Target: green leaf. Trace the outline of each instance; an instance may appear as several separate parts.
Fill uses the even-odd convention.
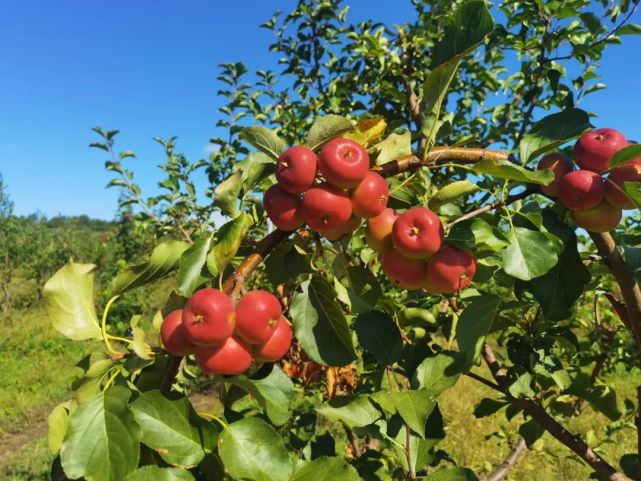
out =
[[[467,468],[453,467],[448,468],[443,468],[430,475],[425,478],[425,481],[478,481],[478,478],[474,472]]]
[[[323,404],[315,410],[320,414],[332,421],[339,421],[343,422],[352,428],[357,427],[363,427],[372,424],[378,420],[381,416],[380,412],[372,405],[367,395],[359,395],[361,396],[337,397]]]
[[[527,289],[534,296],[541,306],[544,318],[550,321],[559,321],[569,318],[572,314],[572,307],[579,298],[590,279],[590,272],[583,263],[579,254],[576,233],[559,219],[552,209],[545,209],[543,212],[544,224],[548,231],[563,241],[564,249],[559,258],[559,262],[548,272],[527,282],[517,281],[515,290]]]
[[[627,195],[634,203],[638,209],[641,208],[641,183],[637,182],[624,182],[623,189]]]
[[[380,391],[372,395],[372,399],[388,413],[398,413],[406,424],[422,439],[425,435],[425,425],[428,417],[436,407],[436,403],[431,400],[427,391],[423,390],[409,390],[411,391],[391,392]]]
[[[234,218],[238,213],[238,197],[243,186],[242,183],[242,171],[236,171],[217,186],[214,190],[214,197],[213,206],[219,208],[223,214]]]
[[[262,126],[255,126],[251,127],[247,127],[242,129],[239,135],[240,139],[244,140],[259,150],[276,160],[285,149],[286,146],[285,141],[278,137],[276,133]]]
[[[558,261],[558,255],[554,243],[551,239],[551,235],[543,232],[534,231],[521,227],[516,227],[505,233],[510,245],[502,252],[503,269],[506,273],[518,279],[526,281],[540,276],[546,273],[556,265]]]
[[[611,420],[615,421],[620,418],[622,414],[618,407],[616,391],[604,385],[595,385],[593,381],[584,373],[580,373],[570,387],[563,394],[576,396],[585,400],[590,404],[593,409],[602,413]]]
[[[200,283],[202,270],[205,265],[213,236],[209,235],[197,239],[183,254],[180,259],[179,280],[178,292],[185,297],[190,297]]]
[[[522,424],[519,428],[519,433],[525,441],[528,448],[531,448],[534,443],[545,433],[545,429],[537,422],[533,419],[529,419],[528,421]]]
[[[165,468],[150,465],[139,468],[135,471],[126,477],[124,481],[195,481],[193,475],[188,471],[175,468]]]
[[[44,297],[46,302],[48,315],[55,329],[66,337],[75,340],[98,339],[102,338],[101,330],[94,306],[93,294],[94,282],[94,264],[77,264],[71,261],[57,271],[46,283],[44,287]]]
[[[113,290],[113,294],[121,294],[124,292],[151,282],[163,277],[175,270],[179,267],[182,254],[189,248],[190,244],[180,241],[169,241],[159,244],[154,248],[148,261],[139,265],[128,268],[116,278]]]
[[[585,111],[578,109],[570,109],[547,116],[535,123],[529,133],[524,136],[519,146],[521,161],[524,165],[534,158],[548,151],[555,149],[566,142],[578,136],[583,132],[591,127],[589,120],[589,116]]]
[[[486,250],[492,252],[499,252],[508,245],[508,241],[502,232],[494,226],[479,218],[475,218],[468,221],[459,222],[452,227],[447,237],[448,242],[453,243],[464,249],[473,249],[477,251]]]
[[[402,134],[393,133],[388,136],[382,141],[372,146],[372,150],[377,154],[376,160],[376,164],[379,165],[395,160],[408,155],[412,154],[411,141],[411,134],[409,130],[405,130]]]
[[[532,183],[546,185],[550,184],[554,179],[554,175],[551,170],[547,169],[541,170],[528,170],[520,166],[506,160],[496,160],[486,159],[477,163],[472,166],[473,171],[480,174],[486,174],[496,178],[511,180],[524,183]]]
[[[276,426],[280,426],[286,423],[291,416],[291,402],[293,394],[293,384],[290,378],[289,379],[277,365],[273,364],[267,367],[268,371],[267,375],[260,377],[249,377],[242,375],[229,378],[226,381],[240,388],[253,396],[253,397],[265,411],[270,421]],[[262,369],[258,374],[264,373]]]
[[[131,408],[137,422],[140,426],[142,431],[142,442],[159,453],[163,460],[172,465],[186,468],[196,466],[216,442],[217,432],[212,424],[199,417],[186,397],[173,400],[166,397],[158,390],[145,392],[131,404]]]
[[[500,400],[496,400],[491,398],[483,398],[475,408],[473,413],[476,418],[481,418],[489,416],[494,414],[503,408],[510,404],[509,402]]]
[[[128,406],[130,393],[125,387],[115,386],[100,393],[79,406],[70,417],[67,433],[61,449],[61,461],[66,475],[73,479],[82,477],[92,481],[121,481],[130,473],[136,469],[139,461],[141,432]]]
[[[285,444],[277,432],[270,426],[259,418],[252,417],[239,420],[231,424],[223,431],[218,442],[219,452],[226,471],[232,478],[255,481],[288,481],[291,470],[291,465]]]
[[[338,137],[347,132],[353,130],[353,124],[348,118],[337,115],[326,115],[317,119],[310,129],[307,137],[306,144],[312,150],[316,151],[331,139]]]
[[[242,190],[246,194],[252,190],[256,185],[270,174],[274,172],[274,168],[275,164],[274,160],[267,155],[261,152],[252,152],[243,161],[236,163],[237,172],[241,172]],[[238,212],[227,214],[234,218]],[[236,201],[233,205],[237,206]],[[238,193],[234,196],[237,197]]]
[[[456,337],[460,352],[465,354],[465,367],[468,368],[474,364],[479,355],[487,334],[490,330],[496,315],[500,300],[497,296],[491,295],[485,295],[473,298],[460,317],[456,329]]]
[[[611,169],[619,165],[624,164],[631,160],[635,158],[641,157],[641,144],[634,144],[623,148],[618,151],[612,156],[611,163]]]
[[[320,457],[316,459],[300,465],[293,473],[289,481],[327,481],[331,480],[342,481],[358,481],[361,479],[356,469],[347,463],[344,459],[335,457]]]
[[[616,35],[637,35],[641,34],[641,25],[637,24],[633,24],[629,23],[631,24],[626,24],[616,30]]]
[[[48,418],[48,424],[49,428],[48,435],[48,442],[50,450],[53,454],[57,454],[60,450],[67,431],[69,418],[69,410],[71,405],[71,401],[66,401],[59,404],[53,409]]]
[[[383,137],[387,125],[384,117],[380,116],[378,117],[370,118],[359,120],[353,130],[343,135],[343,137],[354,140],[367,148],[373,143],[378,141]]]
[[[446,100],[449,87],[458,69],[460,63],[460,59],[455,60],[441,65],[428,74],[423,86],[423,99],[422,97],[424,115],[421,127],[421,132],[427,142],[427,146],[432,146],[435,142],[439,128],[442,124],[439,120],[444,102]]]
[[[478,192],[480,188],[477,184],[467,180],[462,180],[460,181],[455,181],[443,187],[430,199],[429,204],[431,208],[436,209],[446,203],[451,202],[459,198],[465,196]]]
[[[343,256],[337,256],[332,265],[332,269],[335,276],[335,283],[337,282],[343,287],[347,297],[340,300],[346,303],[350,308],[352,313],[360,313],[372,311],[382,295],[380,284],[376,278],[369,269],[363,266],[353,265],[347,265]]]
[[[354,326],[359,342],[364,349],[374,356],[377,361],[384,365],[390,365],[399,360],[401,356],[403,348],[403,344],[401,334],[398,327],[391,317],[386,313],[379,311],[371,311],[373,312],[362,313],[358,315],[355,321]]]
[[[436,399],[441,393],[455,385],[461,374],[461,357],[452,352],[442,352],[434,356],[428,357],[421,362],[414,373],[411,382],[412,388],[426,391],[431,399]]]
[[[308,356],[313,360],[321,364],[333,366],[340,366],[347,365],[356,358],[356,354],[348,324],[341,307],[337,302],[335,292],[331,284],[322,277],[315,275],[301,283],[300,290],[296,291],[293,297],[290,312],[296,336]]]
[[[532,398],[536,395],[535,391],[531,387],[533,380],[532,374],[525,372],[518,377],[508,388],[510,395],[516,399],[521,398]]]
[[[245,235],[252,224],[252,219],[250,215],[242,211],[236,218],[223,225],[216,234],[215,244],[210,250],[206,261],[207,267],[212,276],[216,276],[223,272],[226,267],[235,256]]]
[[[432,52],[432,68],[440,65],[456,57],[462,56],[482,42],[488,34],[492,32],[494,25],[492,17],[484,1],[474,0],[461,4],[443,23],[444,37],[434,44]]]

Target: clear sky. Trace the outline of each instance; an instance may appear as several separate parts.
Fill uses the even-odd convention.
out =
[[[85,214],[104,219],[114,218],[117,190],[103,188],[111,177],[103,168],[104,152],[86,147],[95,139],[91,126],[120,129],[117,147],[137,152],[133,167],[143,191],[153,191],[158,177],[155,167],[161,160],[161,152],[151,137],[178,136],[178,148],[193,160],[205,157],[208,139],[215,135],[217,64],[230,61],[244,61],[251,69],[273,67],[275,61],[266,50],[272,33],[257,26],[269,18],[276,8],[287,11],[294,1],[238,0],[234,1],[178,0],[22,0],[0,2],[0,169],[19,215],[40,211],[48,216]],[[641,139],[640,109],[641,103],[641,36],[626,36],[623,45],[610,47],[602,63],[603,80],[609,88],[586,97],[581,108],[599,113],[598,125],[621,129],[631,138]],[[355,20],[370,18],[392,24],[412,18],[410,0],[350,0],[350,17]],[[635,14],[634,23],[641,23],[641,15]]]

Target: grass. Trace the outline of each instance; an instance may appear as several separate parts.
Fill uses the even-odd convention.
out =
[[[69,396],[68,388],[75,373],[73,366],[85,354],[86,344],[66,340],[50,327],[44,308],[40,307],[27,310],[19,310],[0,320],[4,334],[0,340],[0,350],[3,354],[0,370],[3,388],[0,392],[0,451],[0,479],[10,481],[48,480],[51,458],[46,439],[47,416],[52,407]],[[513,441],[522,421],[519,415],[509,423],[502,413],[477,420],[472,413],[475,406],[483,397],[496,397],[492,390],[464,376],[454,388],[445,393],[441,406],[446,423],[447,436],[441,446],[460,465],[470,467],[480,475],[488,472],[502,461],[509,449],[506,437]],[[508,479],[517,481],[576,481],[589,479],[590,470],[580,461],[575,459],[570,451],[546,434],[521,460]],[[611,423],[605,416],[586,407],[581,416],[564,420],[564,425],[573,431],[589,437],[593,445],[606,438],[603,430]],[[631,429],[623,429],[612,435],[612,443],[602,444],[599,448],[606,460],[615,465],[623,454],[635,452],[635,435]],[[608,378],[606,382],[616,388],[621,408],[625,398],[633,398],[634,388],[640,381],[629,374],[619,373]]]

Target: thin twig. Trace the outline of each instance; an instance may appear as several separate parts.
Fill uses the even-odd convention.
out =
[[[507,475],[510,470],[515,466],[522,456],[527,450],[527,446],[525,440],[520,436],[516,445],[512,448],[503,462],[497,467],[495,471],[481,478],[479,481],[502,481]]]

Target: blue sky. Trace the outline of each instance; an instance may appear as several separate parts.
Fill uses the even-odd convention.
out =
[[[151,137],[178,136],[178,148],[193,160],[205,157],[208,139],[215,135],[216,109],[220,101],[215,94],[218,63],[241,60],[251,69],[273,67],[275,58],[266,51],[272,33],[258,27],[277,8],[287,11],[294,1],[238,0],[234,2],[147,0],[88,1],[84,0],[22,0],[0,2],[0,169],[19,215],[40,211],[48,216],[86,214],[107,220],[115,215],[117,191],[103,188],[111,177],[103,168],[104,152],[86,148],[95,138],[90,129],[95,126],[119,129],[118,148],[133,150],[139,155],[132,165],[143,191],[153,191],[158,177],[155,167],[161,160],[161,152]],[[641,36],[626,36],[623,45],[609,48],[602,63],[602,80],[609,88],[586,97],[581,107],[599,113],[598,125],[621,129],[631,138],[641,138],[641,124],[639,120]],[[355,20],[372,19],[398,24],[413,17],[409,1],[351,0],[350,17]],[[632,21],[641,23],[639,12]]]

